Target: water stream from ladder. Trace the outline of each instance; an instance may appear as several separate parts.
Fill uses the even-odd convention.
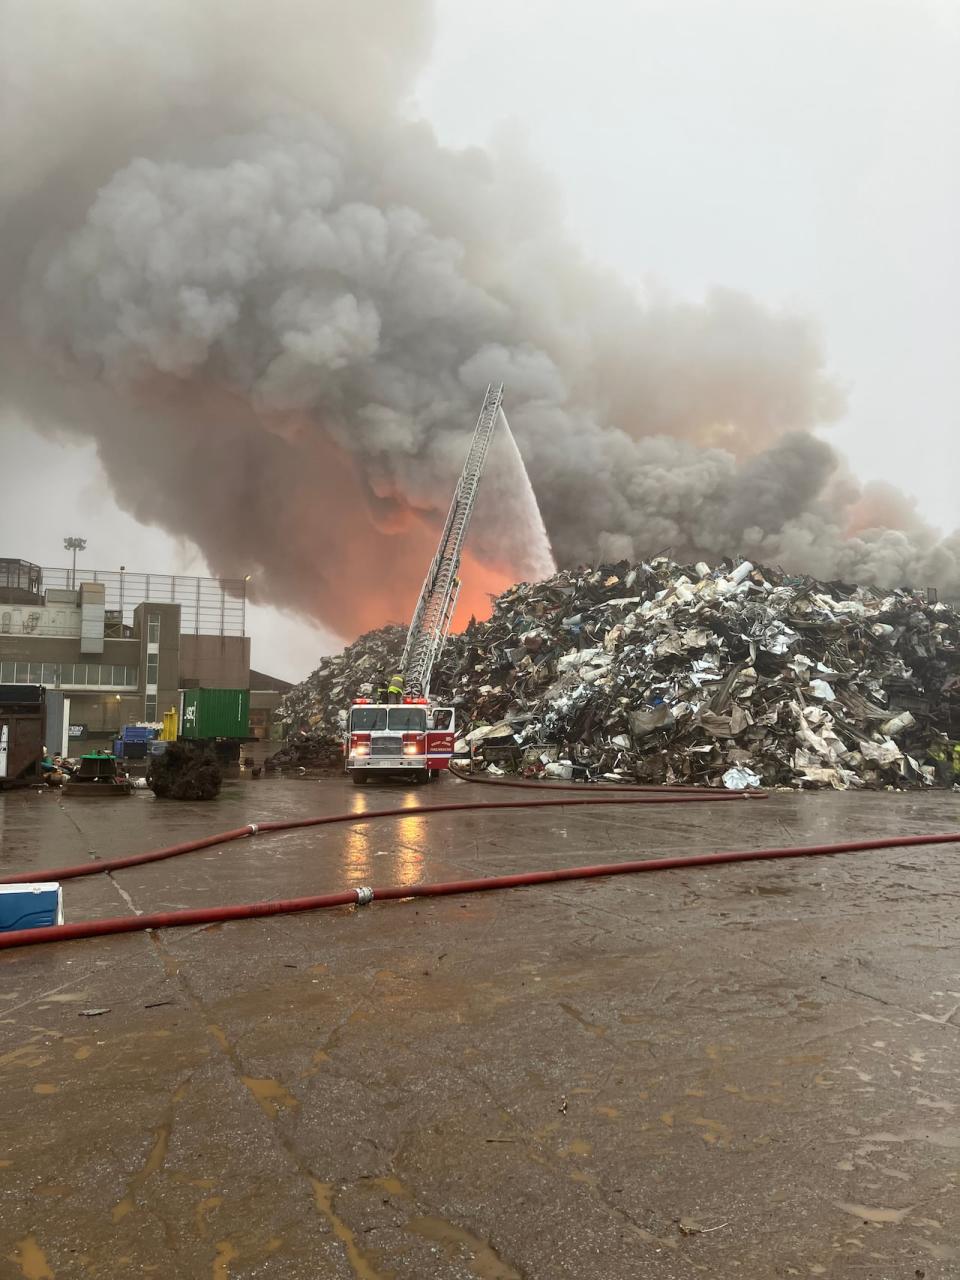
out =
[[[521,554],[527,580],[538,581],[552,576],[557,570],[551,546],[536,496],[520,451],[505,415],[501,409],[503,452],[503,487],[509,491],[513,527],[510,532],[517,548]]]

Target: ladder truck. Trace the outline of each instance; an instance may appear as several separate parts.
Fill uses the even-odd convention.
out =
[[[487,389],[464,466],[456,487],[436,552],[428,570],[409,626],[399,672],[403,683],[402,701],[385,704],[359,697],[349,708],[345,738],[345,767],[357,785],[382,773],[401,773],[421,783],[435,777],[451,763],[455,738],[455,710],[449,706],[434,706],[431,697],[431,677],[450,628],[460,589],[459,566],[484,466],[502,408],[503,384]]]

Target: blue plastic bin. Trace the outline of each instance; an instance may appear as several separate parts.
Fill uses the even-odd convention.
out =
[[[0,932],[56,925],[64,923],[61,885],[57,882],[39,882],[26,884],[0,885]]]

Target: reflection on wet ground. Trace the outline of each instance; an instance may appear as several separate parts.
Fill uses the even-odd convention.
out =
[[[960,947],[958,855],[950,848],[922,847],[839,858],[751,864],[558,885],[471,898],[443,898],[37,948],[0,955],[0,1276],[41,1280],[131,1277],[399,1280],[563,1280],[709,1276],[960,1276]],[[70,920],[130,910],[166,909],[609,860],[666,852],[841,840],[866,833],[942,831],[957,827],[958,796],[778,795],[760,805],[418,815],[277,834],[65,886]],[[137,794],[121,805],[73,804],[52,792],[0,796],[0,867],[37,868],[143,849],[261,819],[494,797],[490,788],[373,785],[358,791],[340,780],[232,782],[216,806],[165,805]]]

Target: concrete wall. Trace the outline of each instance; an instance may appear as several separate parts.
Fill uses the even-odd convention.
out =
[[[81,652],[79,635],[71,637],[57,637],[30,635],[0,635],[0,663],[7,661],[48,664],[80,663],[107,664],[140,668],[140,643],[136,640],[104,640],[102,653],[88,655]]]
[[[81,613],[80,608],[65,604],[39,605],[34,602],[29,604],[0,603],[0,635],[31,635],[61,637],[79,637]]]
[[[146,602],[136,606],[133,617],[134,633],[140,647],[141,674],[140,687],[144,692],[139,719],[146,717],[159,723],[165,711],[179,705],[181,642],[180,629],[180,605]],[[155,687],[149,678],[153,672],[156,676]],[[156,700],[155,712],[153,708],[154,695]]]
[[[193,687],[220,688],[248,688],[250,679],[250,637],[227,636],[183,635],[180,639],[180,677],[183,682],[192,681]]]
[[[101,693],[70,692],[69,724],[74,725],[81,724],[87,726],[87,738],[112,739],[123,725],[139,722],[143,717],[143,695],[139,693],[117,695]],[[70,739],[69,748],[71,756],[82,754],[84,740]]]

